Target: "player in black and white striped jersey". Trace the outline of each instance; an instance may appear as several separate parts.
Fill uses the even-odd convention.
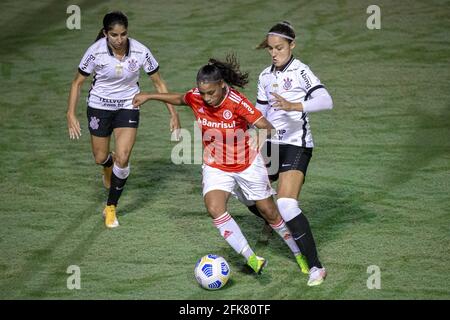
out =
[[[139,109],[133,108],[132,101],[133,97],[140,91],[138,82],[141,67],[148,74],[153,84],[158,92],[167,92],[167,88],[159,73],[159,65],[148,48],[136,40],[128,37],[128,18],[121,12],[110,12],[104,16],[102,28],[94,44],[89,47],[82,59],[70,90],[67,113],[69,135],[71,139],[78,139],[81,135],[81,130],[79,122],[76,116],[76,110],[82,85],[89,75],[94,74],[92,83],[87,100],[87,113],[92,149],[96,163],[103,166],[105,187],[110,188],[107,203],[103,212],[106,227],[113,228],[119,225],[116,215],[116,206],[130,172],[129,159],[135,142],[137,130],[139,123]],[[178,115],[173,106],[166,104],[171,116],[170,123],[171,132],[180,128]],[[110,152],[110,140],[113,133],[115,141],[115,156]]]
[[[277,135],[267,142],[264,152],[273,163],[268,163],[269,175],[272,182],[278,180],[277,197],[277,204],[281,215],[286,222],[302,254],[306,256],[310,270],[308,285],[312,286],[321,284],[326,276],[326,272],[319,260],[315,243],[308,221],[300,208],[297,200],[300,194],[314,146],[308,113],[332,109],[333,103],[330,95],[324,86],[307,65],[293,57],[293,51],[295,44],[295,32],[290,23],[284,21],[275,25],[270,29],[265,38],[258,48],[268,50],[272,60],[272,64],[261,72],[258,83],[257,101],[256,106],[277,130]]]

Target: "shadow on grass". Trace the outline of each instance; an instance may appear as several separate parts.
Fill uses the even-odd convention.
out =
[[[51,295],[51,290],[65,285],[64,280],[70,275],[63,273],[71,263],[80,264],[100,235],[104,232],[111,232],[105,228],[99,209],[108,192],[93,192],[93,197],[86,202],[91,204],[83,211],[71,219],[49,243],[41,249],[35,250],[26,258],[27,262],[21,267],[24,271],[5,283],[5,288],[17,288],[13,297],[9,296],[8,298],[44,298]],[[159,159],[150,161],[144,161],[137,163],[140,172],[145,172],[140,176],[132,177],[134,181],[129,191],[138,199],[131,204],[125,207],[123,211],[127,213],[131,213],[140,208],[145,207],[148,203],[164,194],[167,187],[166,182],[178,178],[184,174],[183,166],[174,166],[168,159]],[[57,258],[63,262],[57,264],[53,264],[47,269],[47,265],[51,264],[57,249],[69,240],[77,242],[76,248],[65,254],[64,259]],[[94,216],[98,217],[90,231],[81,238],[74,239],[74,233],[89,220]],[[42,277],[41,271],[46,272],[45,278],[39,286],[33,285],[33,288],[26,288],[26,284],[32,281],[34,277]],[[144,190],[151,190],[150,194]]]
[[[154,160],[141,160],[135,165],[139,167],[139,173],[131,171],[130,180],[125,187],[125,191],[122,197],[127,197],[128,194],[133,197],[133,201],[122,206],[118,204],[118,216],[125,216],[145,207],[154,201],[163,197],[177,196],[175,190],[169,190],[171,184],[175,181],[181,181],[192,175],[189,167],[181,165],[174,165],[167,157]]]

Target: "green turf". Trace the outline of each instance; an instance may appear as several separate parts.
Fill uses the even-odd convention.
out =
[[[366,9],[373,1],[223,1],[218,5],[208,1],[131,2],[125,1],[80,1],[82,30],[66,30],[66,3],[58,1],[7,1],[1,3],[5,19],[1,21],[2,43],[0,50],[0,299],[21,299],[450,299],[450,213],[450,108],[449,92],[450,30],[449,1],[377,1],[381,8],[382,30],[368,30]],[[111,9],[123,9],[130,18],[129,34],[149,46],[160,63],[162,75],[171,90],[180,92],[192,88],[197,70],[211,56],[224,57],[227,52],[237,52],[243,69],[250,72],[251,82],[243,92],[254,102],[257,75],[271,61],[265,52],[253,50],[269,27],[280,20],[290,20],[296,28],[298,36],[296,53],[325,83],[334,100],[334,110],[310,115],[316,146],[301,199],[302,207],[310,220],[321,258],[330,275],[321,287],[309,288],[285,245],[275,235],[266,246],[256,242],[263,224],[234,200],[230,202],[230,211],[257,252],[269,259],[269,267],[258,279],[245,268],[243,259],[234,252],[219,235],[205,211],[201,196],[200,165],[174,165],[170,160],[171,148],[167,114],[164,105],[154,103],[142,110],[137,142],[131,159],[132,171],[119,206],[120,229],[105,230],[100,214],[107,196],[101,185],[100,169],[94,164],[90,149],[84,103],[89,85],[85,84],[78,109],[83,135],[80,141],[69,141],[65,121],[66,102],[70,84],[83,53],[96,37],[104,14]],[[230,262],[232,277],[227,287],[216,292],[205,291],[197,286],[193,276],[196,259],[208,253],[220,254]],[[66,270],[71,264],[81,267],[81,290],[68,290]],[[370,264],[381,268],[381,289],[368,290],[366,284]],[[193,118],[188,109],[180,109],[182,125],[193,132]],[[140,82],[145,91],[153,88],[145,76]]]

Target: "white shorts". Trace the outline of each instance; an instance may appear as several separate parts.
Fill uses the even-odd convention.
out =
[[[241,172],[228,172],[203,164],[203,178],[202,182],[203,188],[203,197],[210,191],[215,190],[221,190],[232,193],[235,187],[239,187],[247,200],[261,200],[269,198],[276,193],[271,186],[268,176],[267,170],[261,155],[258,155],[250,166],[245,170]]]

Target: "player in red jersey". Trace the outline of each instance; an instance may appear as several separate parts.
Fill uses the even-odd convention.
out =
[[[197,87],[184,94],[174,93],[141,93],[136,95],[133,100],[133,105],[137,107],[149,100],[156,100],[175,105],[189,105],[193,111],[202,132],[202,139],[204,148],[203,161],[203,195],[206,208],[213,220],[214,224],[231,247],[246,258],[248,264],[256,273],[260,273],[266,264],[266,260],[256,255],[248,243],[237,224],[227,210],[227,200],[237,184],[248,199],[254,200],[259,211],[291,249],[301,267],[306,267],[305,262],[283,219],[280,215],[272,197],[274,191],[270,184],[264,162],[256,147],[252,149],[247,127],[251,125],[259,129],[260,141],[264,141],[274,128],[244,95],[235,90],[232,86],[244,87],[248,82],[248,74],[240,72],[238,63],[234,55],[229,55],[225,63],[211,58],[208,64],[202,67],[197,74]]]

